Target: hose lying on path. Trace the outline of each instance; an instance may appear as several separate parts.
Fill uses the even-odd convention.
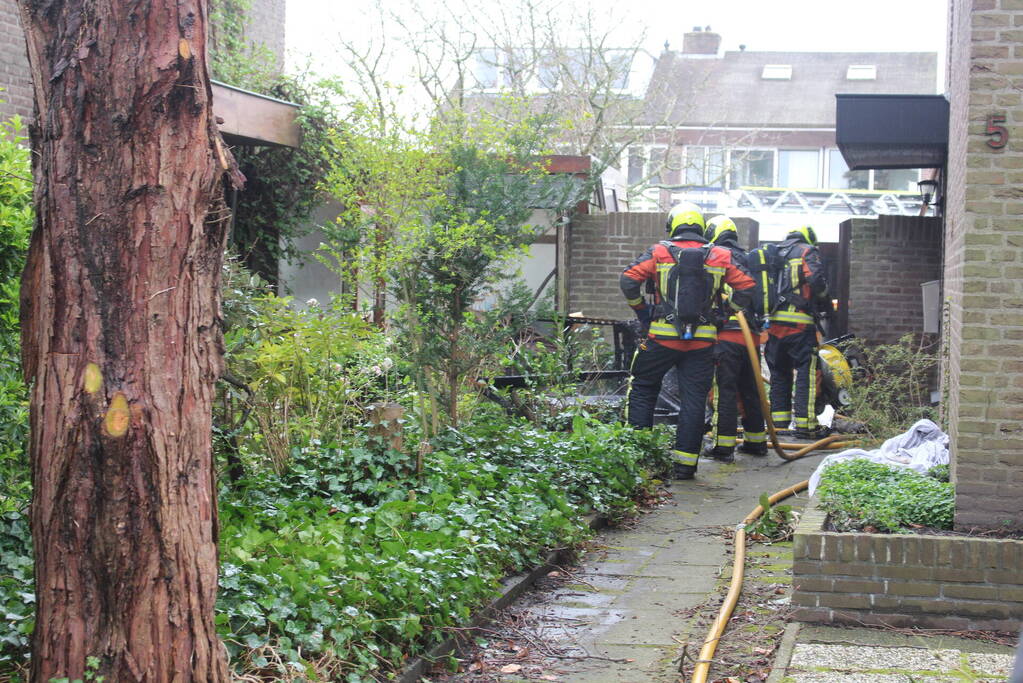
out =
[[[785,460],[790,461],[803,457],[815,450],[823,450],[844,449],[854,445],[855,441],[842,441],[850,435],[833,434],[809,445],[781,443],[778,437],[776,428],[771,417],[771,410],[763,380],[759,358],[759,354],[744,314],[740,311],[735,314],[740,325],[753,371],[765,420],[773,447],[776,453]]]
[[[736,528],[734,539],[734,556],[733,571],[727,595],[703,644],[690,683],[706,683],[713,657],[720,639],[737,603],[742,588],[746,551],[746,526],[757,520],[764,512],[762,505],[757,505]],[[738,312],[736,316],[739,322],[753,369],[759,396],[774,451],[785,460],[790,461],[801,458],[816,450],[844,449],[854,445],[856,441],[842,441],[850,436],[835,434],[808,445],[783,443],[779,441],[776,429],[772,419],[759,361],[759,355],[748,324],[742,312]],[[767,499],[771,505],[809,487],[807,479],[794,485],[773,494]]]
[[[743,582],[746,547],[746,526],[757,520],[764,511],[762,505],[757,505],[736,529],[734,540],[735,551],[732,577],[726,597],[700,651],[698,660],[691,679],[691,683],[706,683],[713,657],[718,643],[737,603]],[[808,479],[789,487],[775,493],[768,498],[769,502],[772,506],[777,502],[808,488]]]

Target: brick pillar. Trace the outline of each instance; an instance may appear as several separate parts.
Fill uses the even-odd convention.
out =
[[[951,102],[948,177],[947,181],[944,285],[949,324],[945,326],[945,413],[952,439],[953,475],[956,488],[956,527],[1023,527],[1023,233],[1023,8],[1023,0],[950,0],[948,86]],[[1003,149],[991,149],[984,131],[990,115],[1004,116],[1009,142]]]

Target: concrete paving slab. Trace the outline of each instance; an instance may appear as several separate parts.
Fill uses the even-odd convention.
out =
[[[676,656],[673,647],[630,645],[609,645],[598,649],[591,653],[607,659],[605,660],[584,660],[577,662],[570,673],[559,679],[565,683],[635,683],[639,681],[647,681],[661,683],[674,683],[674,679],[668,674],[664,673],[672,668],[672,661]]]
[[[967,664],[975,671],[982,674],[989,674],[1004,677],[1008,677],[1012,670],[1014,663],[1014,654],[1006,654],[970,653],[966,655]]]
[[[854,671],[887,670],[895,669],[911,671],[950,671],[960,667],[959,651],[944,649],[929,650],[920,648],[894,648],[798,643],[794,649],[790,665],[794,669],[811,669],[822,668]]]
[[[786,683],[790,682],[795,683],[951,683],[956,680],[961,683],[962,679],[947,677],[913,674],[892,674],[837,672],[823,672],[809,673],[797,672],[783,679]]]

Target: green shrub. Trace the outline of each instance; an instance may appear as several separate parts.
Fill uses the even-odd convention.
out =
[[[472,611],[497,592],[503,575],[536,564],[550,548],[571,544],[583,536],[582,513],[593,510],[622,514],[649,481],[645,466],[663,466],[663,433],[578,419],[572,433],[550,433],[485,409],[461,431],[450,430],[434,440],[434,452],[425,460],[423,477],[401,477],[402,454],[384,453],[367,440],[339,448],[295,449],[285,473],[264,470],[221,492],[222,572],[218,622],[239,670],[265,679],[286,680],[308,671],[325,680],[369,681],[384,676],[447,635],[443,628],[463,624]]]
[[[853,383],[849,391],[851,403],[846,410],[856,422],[861,423],[872,438],[882,440],[903,432],[920,419],[937,419],[937,410],[930,405],[929,386],[937,366],[937,357],[931,354],[924,345],[915,343],[912,335],[905,335],[897,343],[880,345],[859,345],[854,348],[863,365],[855,371]]]
[[[19,285],[33,220],[30,156],[20,120],[16,117],[0,124],[0,569],[0,673],[24,666],[34,620],[33,561],[27,509],[30,487],[26,450],[28,439],[28,391],[22,379],[20,360],[19,317]]]
[[[840,531],[869,530],[898,533],[905,532],[905,527],[912,525],[940,529],[951,529],[954,515],[954,493],[952,485],[905,468],[895,468],[861,459],[857,459],[830,465],[823,473],[818,491],[821,503],[835,529]]]
[[[20,358],[19,300],[20,278],[33,224],[32,191],[30,156],[20,119],[15,117],[8,121],[0,122],[0,514],[17,508],[28,496],[29,481],[26,454],[28,435],[28,391],[22,379]]]

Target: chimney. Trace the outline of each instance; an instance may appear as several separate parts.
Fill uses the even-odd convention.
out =
[[[716,55],[721,45],[721,35],[717,33],[705,30],[703,31],[696,30],[684,34],[682,54],[705,55]]]

